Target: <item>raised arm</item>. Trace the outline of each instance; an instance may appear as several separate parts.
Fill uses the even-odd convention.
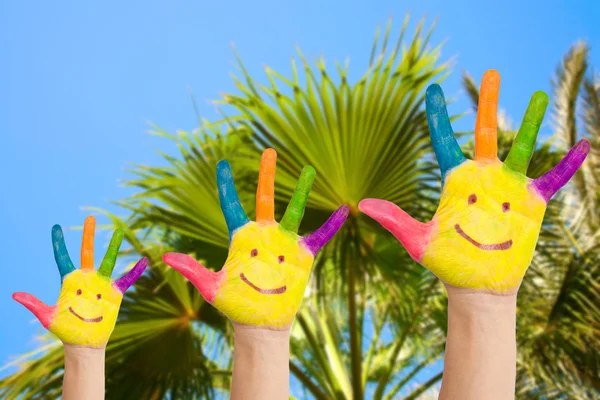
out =
[[[250,221],[243,210],[236,192],[230,165],[227,161],[220,161],[217,166],[217,180],[220,202],[229,232],[230,242],[229,257],[220,272],[210,271],[186,254],[168,253],[163,257],[164,261],[192,282],[207,302],[211,303],[231,320],[235,329],[234,344],[234,361],[231,394],[232,400],[289,399],[289,350],[290,328],[296,313],[301,303],[315,256],[342,226],[348,214],[348,207],[339,207],[320,228],[306,237],[299,237],[297,233],[316,172],[310,165],[303,169],[291,200],[281,222],[277,223],[274,218],[274,191],[276,160],[276,152],[272,149],[266,149],[262,156],[256,198],[256,222]]]
[[[514,399],[516,364],[515,322],[516,318],[516,296],[523,277],[531,261],[548,200],[574,175],[589,151],[589,143],[582,139],[559,164],[538,179],[532,180],[525,176],[535,145],[535,141],[549,99],[544,92],[536,92],[532,98],[513,146],[505,162],[499,161],[497,153],[497,113],[500,77],[496,71],[488,71],[483,76],[475,132],[475,160],[466,160],[454,138],[441,88],[437,85],[429,86],[426,96],[426,107],[432,145],[442,174],[442,192],[439,206],[432,220],[426,223],[416,221],[392,203],[376,199],[364,199],[359,206],[362,211],[376,220],[399,240],[414,259],[430,270],[444,282],[448,293],[448,329],[443,378],[440,399],[482,400]]]
[[[81,269],[76,269],[68,254],[61,226],[55,225],[52,229],[52,239],[55,259],[58,267],[62,285],[59,298],[55,306],[48,306],[31,294],[19,292],[13,294],[13,298],[33,313],[45,328],[54,333],[64,344],[65,363],[62,398],[66,400],[77,400],[81,399],[98,400],[104,399],[105,387],[104,373],[105,355],[105,348],[114,327],[124,292],[141,276],[149,261],[144,257],[124,276],[114,281],[110,278],[114,268],[119,248],[123,238],[123,232],[119,230],[115,231],[103,260],[98,270],[94,270],[94,240],[95,218],[89,217],[85,220],[81,252]]]

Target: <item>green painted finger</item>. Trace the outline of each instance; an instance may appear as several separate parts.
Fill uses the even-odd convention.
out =
[[[121,229],[116,229],[113,235],[109,244],[108,249],[98,270],[98,273],[105,276],[110,277],[115,266],[116,260],[118,253],[120,247],[123,240],[124,234]]]
[[[541,91],[537,91],[533,95],[531,99],[520,128],[509,153],[505,161],[506,165],[515,171],[524,174],[527,172],[528,166],[535,148],[536,137],[541,126],[548,103],[548,98],[547,94]]]
[[[316,176],[316,170],[311,166],[305,166],[302,171],[299,179],[297,183],[296,188],[280,224],[284,228],[293,232],[297,232],[304,214],[305,208],[311,188]]]

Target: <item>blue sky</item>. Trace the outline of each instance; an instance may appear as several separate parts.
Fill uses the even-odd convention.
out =
[[[327,61],[350,59],[353,75],[363,74],[376,26],[394,15],[397,29],[409,9],[415,21],[426,13],[429,21],[440,18],[431,42],[436,44],[447,39],[442,58],[457,58],[452,74],[443,85],[446,94],[458,98],[449,111],[456,113],[466,110],[469,105],[460,87],[460,72],[467,69],[478,81],[485,69],[496,68],[502,75],[501,104],[518,122],[534,90],[550,90],[550,78],[566,50],[579,38],[591,44],[591,66],[600,67],[600,29],[596,21],[600,13],[600,2],[595,0],[543,1],[392,1],[362,2],[305,0],[301,2],[93,1],[24,2],[6,0],[0,3],[0,42],[4,55],[0,64],[0,140],[3,186],[0,211],[1,235],[5,255],[1,264],[0,301],[4,321],[0,327],[0,364],[36,346],[34,335],[40,332],[40,326],[27,311],[10,298],[13,291],[29,291],[48,303],[56,301],[60,282],[51,251],[50,227],[57,222],[66,227],[81,225],[88,212],[81,207],[97,206],[115,210],[108,202],[130,193],[119,185],[128,163],[160,164],[156,150],[169,151],[168,143],[147,133],[150,121],[169,131],[195,129],[196,120],[189,94],[190,88],[198,99],[201,113],[211,119],[217,115],[209,100],[234,90],[229,74],[236,71],[230,43],[234,42],[251,74],[261,78],[265,64],[283,73],[290,73],[289,62],[297,43],[308,56],[324,54]],[[79,253],[80,231],[68,230],[64,233],[73,258]],[[106,231],[97,235],[97,260],[100,260],[109,237]],[[456,129],[467,129],[473,126],[473,115],[458,121]]]

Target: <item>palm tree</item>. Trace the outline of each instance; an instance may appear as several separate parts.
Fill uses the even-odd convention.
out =
[[[434,213],[440,183],[429,142],[423,105],[425,87],[446,77],[450,62],[440,63],[439,47],[430,48],[428,44],[433,27],[426,31],[422,20],[411,39],[403,43],[409,21],[406,17],[396,43],[390,46],[391,21],[381,37],[376,35],[367,72],[356,83],[348,80],[348,65],[335,64],[336,74],[331,74],[322,58],[315,60],[316,68],[298,51],[298,62],[292,61],[291,77],[266,68],[268,85],[262,85],[247,74],[240,60],[241,77],[236,79],[237,93],[223,96],[220,102],[225,115],[222,121],[202,121],[198,130],[170,135],[157,128],[154,132],[178,144],[180,156],[164,155],[169,167],[136,166],[126,184],[139,190],[137,194],[118,202],[130,215],[125,219],[110,215],[114,224],[124,229],[132,252],[150,257],[152,268],[125,298],[118,323],[107,350],[107,398],[204,398],[227,393],[231,371],[231,330],[227,321],[198,295],[194,287],[163,264],[159,256],[170,250],[192,254],[206,265],[218,270],[227,256],[227,231],[219,209],[214,170],[219,159],[231,160],[240,197],[249,216],[252,212],[257,160],[264,147],[275,147],[279,154],[275,212],[283,213],[302,165],[312,164],[318,172],[301,230],[315,230],[340,203],[348,204],[351,210],[347,223],[316,261],[310,287],[292,330],[290,367],[293,377],[293,395],[318,399],[414,399],[433,390],[440,380],[446,325],[446,302],[443,288],[436,278],[419,266],[381,229],[356,211],[358,201],[366,197],[386,198],[426,220]],[[559,397],[593,393],[598,362],[598,297],[597,249],[592,246],[577,254],[557,226],[574,232],[573,217],[560,211],[567,198],[551,203],[534,265],[523,286],[519,307],[520,332],[519,391],[529,398]],[[56,398],[60,390],[62,354],[58,345],[51,341],[21,364],[23,369],[0,382],[1,397]],[[533,160],[533,174],[546,168],[563,150],[547,143],[541,146]],[[558,257],[561,267],[549,271],[543,263]],[[598,127],[599,113],[585,117]],[[569,368],[577,361],[585,361],[581,368]],[[551,312],[543,301],[554,300]],[[586,180],[587,194],[595,190]],[[546,356],[547,346],[555,350]],[[578,184],[573,193],[581,193]]]

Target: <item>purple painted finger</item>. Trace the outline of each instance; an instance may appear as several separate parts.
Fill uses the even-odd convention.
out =
[[[144,257],[145,258],[140,259],[137,263],[127,274],[113,282],[114,286],[122,293],[125,293],[126,290],[137,281],[144,271],[148,264],[148,258]]]
[[[577,143],[559,163],[553,168],[540,177],[531,182],[533,187],[546,202],[562,187],[567,183],[584,161],[590,149],[590,144],[588,140],[584,139]]]
[[[329,241],[342,226],[346,219],[349,213],[349,209],[345,204],[337,209],[321,227],[309,235],[303,238],[301,241],[309,250],[315,256],[321,248]]]

